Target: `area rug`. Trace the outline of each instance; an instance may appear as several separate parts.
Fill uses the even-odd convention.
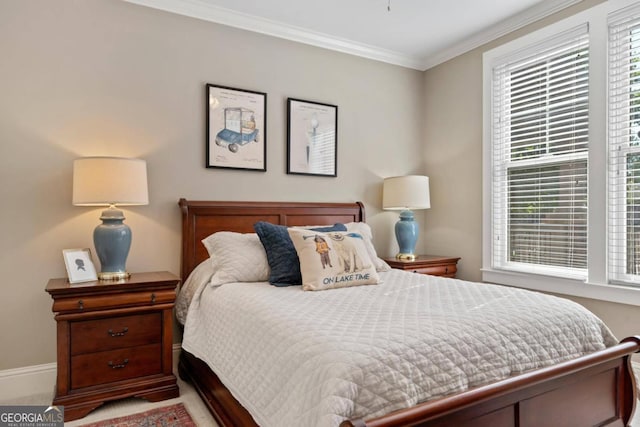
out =
[[[152,409],[145,412],[130,415],[92,423],[80,427],[198,427],[182,403],[179,403],[174,405]]]

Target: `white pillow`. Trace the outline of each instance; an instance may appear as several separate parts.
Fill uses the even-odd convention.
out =
[[[368,253],[375,266],[377,272],[383,272],[390,271],[391,268],[385,261],[378,257],[374,246],[372,242],[373,237],[371,228],[367,223],[361,222],[352,222],[344,224],[349,232],[353,232],[361,234],[365,239],[365,245]]]
[[[270,271],[264,248],[256,233],[239,233],[223,231],[212,234],[202,241],[210,256],[214,271],[211,281],[211,286],[218,286],[226,283],[237,282],[257,282],[268,281]]]
[[[368,254],[365,245],[363,236],[357,233],[341,232],[329,232],[325,233],[308,230],[291,228],[287,230],[296,250],[300,263],[303,290],[321,290],[362,285],[377,284],[379,280],[375,267]]]

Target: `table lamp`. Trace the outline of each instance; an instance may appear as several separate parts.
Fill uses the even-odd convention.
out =
[[[102,223],[95,228],[93,236],[95,249],[101,264],[101,271],[98,275],[99,280],[118,280],[129,277],[125,266],[131,243],[131,229],[122,222],[125,218],[121,210],[116,209],[116,205],[122,206],[133,205],[148,205],[147,175],[146,162],[140,159],[109,157],[86,157],[74,160],[73,177],[73,205],[82,206],[110,206],[100,214]]]
[[[399,248],[399,252],[396,256],[397,259],[406,260],[414,260],[416,257],[414,253],[416,242],[418,237],[419,229],[418,223],[414,219],[413,210],[430,208],[429,178],[425,176],[412,175],[406,176],[385,178],[383,186],[383,209],[392,210],[401,210],[399,221],[395,224],[395,233]]]

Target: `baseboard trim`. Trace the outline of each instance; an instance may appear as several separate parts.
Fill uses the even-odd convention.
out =
[[[56,363],[47,363],[49,364],[36,365],[0,371],[0,401],[7,401],[28,396],[44,394],[50,393],[52,399],[54,391],[56,379]],[[177,362],[181,348],[181,344],[177,343],[172,346],[173,353],[174,367]]]
[[[27,396],[32,395],[51,393],[53,397],[53,393],[56,379],[56,363],[49,363],[47,364],[37,365],[0,371],[0,401],[4,401]]]

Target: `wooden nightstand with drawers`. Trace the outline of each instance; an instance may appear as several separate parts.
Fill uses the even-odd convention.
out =
[[[457,263],[460,258],[458,257],[449,257],[429,255],[418,255],[415,260],[411,261],[394,259],[396,258],[385,259],[390,267],[422,274],[455,278],[457,270]]]
[[[105,402],[126,397],[140,397],[152,402],[180,396],[172,368],[172,332],[173,310],[179,278],[169,272],[133,273],[129,279],[118,281],[104,281],[70,284],[67,279],[53,279],[48,282],[46,289],[53,299],[53,309],[57,326],[57,381],[53,405],[64,405],[65,421],[81,418]]]

